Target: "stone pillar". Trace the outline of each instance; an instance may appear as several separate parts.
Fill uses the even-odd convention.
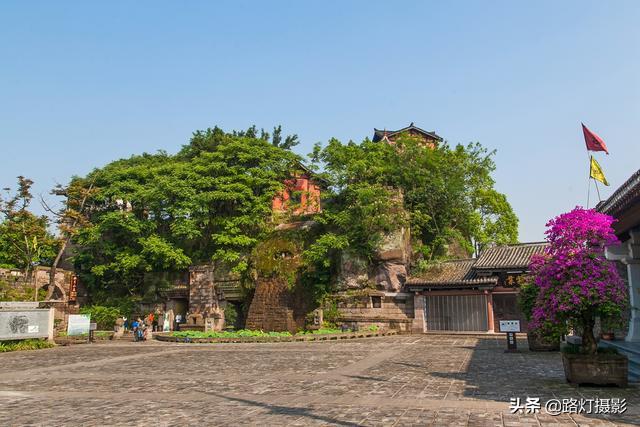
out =
[[[55,313],[55,309],[53,308],[49,308],[48,330],[48,341],[50,342],[54,342],[54,327]]]
[[[628,277],[629,295],[630,297],[629,302],[631,315],[629,323],[628,332],[625,341],[634,342],[640,342],[640,260],[636,259],[631,260],[626,260]]]
[[[412,328],[411,332],[416,334],[420,334],[426,332],[426,323],[425,314],[426,300],[425,296],[415,292],[414,299],[414,318],[412,324]]]

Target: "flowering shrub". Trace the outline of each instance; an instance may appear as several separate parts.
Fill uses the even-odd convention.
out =
[[[592,355],[597,351],[597,345],[593,332],[596,315],[611,321],[622,321],[622,313],[628,302],[627,290],[614,265],[604,257],[604,246],[619,243],[611,226],[614,220],[611,216],[578,207],[572,211],[562,214],[548,222],[546,234],[550,244],[544,254],[532,257],[530,267],[538,293],[532,312],[532,326],[545,332],[557,335],[566,332],[567,327],[572,327],[582,333],[584,351]]]

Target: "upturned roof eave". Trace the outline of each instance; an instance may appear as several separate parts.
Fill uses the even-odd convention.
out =
[[[397,131],[381,130],[374,127],[374,135],[380,135],[380,138],[375,141],[382,139],[382,136],[386,133],[387,136],[392,136],[406,131],[412,129],[414,129],[431,137],[440,142],[444,139],[438,135],[434,132],[430,132],[420,128],[414,125],[410,125]]]

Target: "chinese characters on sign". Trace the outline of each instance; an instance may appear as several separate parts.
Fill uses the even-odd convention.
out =
[[[563,399],[551,399],[545,402],[544,407],[544,411],[548,414],[554,416],[562,414],[623,414],[627,409],[627,404],[626,399],[614,398],[598,398],[584,399],[565,398]],[[519,397],[510,399],[510,412],[513,414],[519,413],[530,414],[537,414],[541,412],[542,404],[540,398],[527,397],[524,401]]]
[[[77,301],[77,293],[78,277],[74,275],[71,280],[71,283],[69,295],[69,302],[73,302]]]
[[[501,332],[506,332],[507,336],[507,348],[506,352],[517,352],[517,348],[516,333],[521,331],[520,326],[520,320],[499,320],[499,328]]]

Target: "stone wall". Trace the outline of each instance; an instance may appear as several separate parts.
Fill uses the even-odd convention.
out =
[[[23,271],[16,269],[0,269],[0,280],[15,287],[34,287],[35,284],[39,289],[43,288],[49,284],[49,267],[37,267],[33,273],[33,277],[29,283]],[[63,294],[54,293],[54,299],[65,300],[69,293],[73,272],[61,269],[56,269],[55,283],[62,289]]]
[[[189,313],[212,313],[219,310],[220,306],[217,289],[214,283],[214,277],[213,273],[214,267],[211,265],[205,265],[201,266],[194,266],[189,269],[190,274],[189,285]]]
[[[396,330],[400,332],[410,332],[414,314],[414,302],[412,294],[402,293],[392,293],[371,291],[357,296],[349,295],[338,295],[337,300],[337,307],[340,314],[339,322],[362,329],[372,325],[387,329]],[[380,307],[374,307],[374,301],[379,298]]]
[[[270,279],[259,279],[256,284],[256,290],[249,309],[246,322],[246,329],[269,331],[287,331],[294,333],[305,326],[305,311],[300,300],[294,293],[290,291],[286,281],[278,278]]]

